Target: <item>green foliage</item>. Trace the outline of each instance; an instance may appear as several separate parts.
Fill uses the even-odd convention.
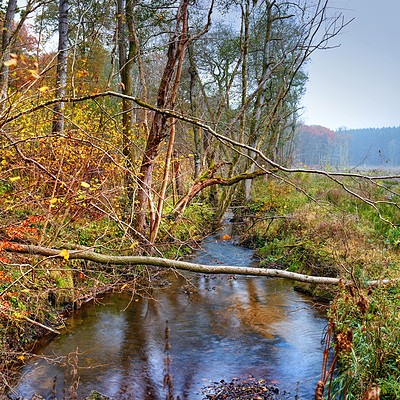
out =
[[[199,240],[204,237],[204,235],[209,233],[213,228],[214,211],[205,203],[191,203],[186,209],[183,216],[176,221],[172,218],[164,224],[161,228],[162,235],[171,234],[172,232],[175,238],[182,242],[186,241],[188,242],[195,240]],[[169,212],[167,208],[165,212]]]
[[[400,227],[394,227],[396,228],[392,228],[389,232],[388,240],[391,245],[395,248],[399,248],[400,242]]]
[[[293,204],[291,199],[293,192],[292,188],[278,181],[272,180],[267,181],[259,179],[253,186],[252,202],[248,204],[249,211],[258,215],[264,215],[270,213],[270,215],[279,212],[287,213],[288,209],[292,208]]]

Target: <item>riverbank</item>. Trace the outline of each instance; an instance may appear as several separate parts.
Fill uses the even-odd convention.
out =
[[[151,294],[152,287],[160,284],[162,273],[155,268],[151,270],[141,265],[109,266],[84,260],[74,260],[69,257],[69,251],[90,247],[92,251],[110,255],[154,254],[168,258],[180,258],[196,247],[201,238],[209,234],[212,211],[195,205],[187,208],[192,224],[188,224],[188,219],[184,216],[173,226],[179,238],[167,240],[150,247],[133,239],[121,226],[118,221],[110,220],[106,214],[97,212],[91,209],[75,218],[71,213],[64,215],[62,221],[69,228],[62,235],[53,229],[58,223],[56,219],[50,224],[48,218],[34,216],[41,211],[24,205],[16,212],[10,210],[0,215],[0,374],[0,396],[7,388],[13,379],[18,366],[25,362],[39,339],[44,335],[57,335],[64,326],[64,318],[72,310],[78,309],[83,303],[101,293],[108,292],[128,291],[134,295],[143,296]],[[51,243],[55,248],[62,249],[58,254],[47,256],[32,255],[29,251],[26,255],[12,251],[26,244]],[[58,204],[51,203],[50,211],[58,211]],[[165,234],[164,230],[160,228],[160,234]]]
[[[341,346],[335,345],[341,364],[341,369],[331,391],[331,395],[345,388],[354,399],[362,399],[374,384],[378,384],[381,390],[381,399],[400,399],[400,367],[394,360],[400,359],[400,343],[395,337],[400,337],[400,322],[398,312],[400,305],[400,228],[388,222],[400,222],[400,212],[394,203],[387,203],[385,199],[385,188],[397,189],[397,182],[389,179],[380,181],[376,184],[343,179],[343,183],[353,191],[353,197],[340,186],[334,188],[321,178],[298,174],[293,186],[274,180],[260,182],[253,194],[253,200],[246,209],[240,209],[236,218],[245,222],[248,227],[242,241],[255,250],[264,266],[276,263],[289,270],[312,275],[339,277],[350,283],[333,289],[322,285],[296,284],[296,288],[314,297],[331,303],[330,316],[335,327],[335,340],[346,338]],[[366,282],[371,279],[390,280],[387,284],[367,289]],[[379,198],[378,204],[372,202]]]

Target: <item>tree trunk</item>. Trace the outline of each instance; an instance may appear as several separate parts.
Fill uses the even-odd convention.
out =
[[[145,235],[146,218],[146,214],[148,207],[148,203],[152,204],[152,185],[155,162],[159,152],[159,145],[166,135],[165,131],[165,127],[167,120],[162,114],[155,112],[149,133],[144,154],[142,160],[138,181],[138,189],[136,199],[136,229],[140,235]],[[158,91],[157,98],[157,108],[162,109],[169,107],[173,109],[173,104],[169,101],[168,96],[175,99],[175,95],[171,91],[171,82],[176,69],[177,63],[185,49],[187,42],[186,35],[182,26],[186,26],[187,10],[189,0],[182,0],[177,12],[176,27],[174,35],[170,41],[167,54],[167,60]]]
[[[59,5],[59,30],[58,28],[59,36],[58,52],[57,65],[56,88],[56,97],[59,98],[64,97],[66,92],[67,72],[68,50],[68,5],[69,0],[60,0]],[[54,107],[54,112],[52,132],[54,134],[59,134],[63,132],[65,119],[64,112],[64,102],[57,102]]]
[[[155,242],[158,232],[159,226],[161,222],[162,215],[165,199],[169,178],[170,166],[172,157],[173,149],[175,138],[175,120],[173,117],[171,120],[171,126],[170,137],[166,155],[164,170],[162,185],[159,195],[159,199],[156,214],[154,218],[154,222],[150,228],[150,242],[153,243]]]
[[[265,91],[266,81],[260,91],[258,92],[254,106],[250,127],[249,138],[249,145],[252,147],[257,147],[257,132],[261,124],[261,113],[264,105],[265,97]],[[264,40],[263,53],[262,72],[259,84],[268,72],[269,64],[270,63],[269,56],[269,49],[271,37],[272,21],[272,2],[266,1],[267,13],[266,21],[267,25]],[[251,194],[252,180],[247,180],[245,183],[245,196],[247,203],[251,198]],[[253,161],[250,164],[249,172],[253,172],[255,169],[255,165]],[[249,151],[248,154],[252,160],[255,156],[254,152]]]
[[[129,96],[133,96],[134,79],[133,78],[133,71],[135,59],[137,55],[137,49],[134,32],[133,11],[133,0],[126,0],[126,5],[123,0],[117,0],[117,33],[118,41],[119,69],[121,81],[122,94]],[[133,104],[132,100],[123,98],[122,103],[122,124],[123,146],[122,152],[125,157],[125,164],[126,168],[125,177],[125,187],[127,195],[128,205],[132,204],[133,198],[133,189],[134,181],[132,175],[133,171],[132,140],[134,119]]]
[[[190,64],[189,70],[190,78],[189,95],[191,112],[193,117],[197,119],[197,100],[195,92],[196,84],[198,80],[198,74],[194,59],[193,50],[192,44],[189,44],[188,47],[189,60]],[[194,143],[195,147],[194,154],[194,180],[200,175],[201,167],[202,151],[201,130],[197,125],[193,125]]]
[[[162,214],[169,177],[170,167],[175,139],[176,125],[176,121],[173,116],[170,120],[171,127],[169,143],[166,156],[162,186],[159,194],[159,198],[157,212],[154,218],[154,222],[150,227],[150,242],[154,243],[157,236]],[[186,14],[183,18],[183,25],[180,39],[180,43],[183,47],[180,53],[173,86],[169,102],[171,109],[174,109],[176,97],[181,76],[184,55],[184,51],[187,41],[187,17]]]
[[[4,21],[1,42],[1,48],[0,81],[0,111],[4,110],[6,102],[8,87],[8,75],[9,67],[3,64],[9,59],[10,46],[10,42],[12,27],[16,10],[17,0],[9,0]]]
[[[265,276],[283,278],[304,282],[320,284],[338,285],[341,281],[346,285],[346,281],[340,278],[324,277],[306,275],[283,270],[252,267],[243,267],[219,265],[205,265],[156,257],[136,256],[121,256],[105,255],[100,253],[96,253],[89,249],[73,250],[63,250],[31,245],[5,243],[4,250],[12,252],[34,254],[50,257],[58,256],[63,258],[67,253],[69,259],[76,259],[87,260],[106,265],[144,265],[165,268],[178,269],[207,274],[231,274],[257,276]],[[383,279],[379,280],[372,280],[364,282],[368,286],[374,286],[383,285],[399,281],[399,279]]]
[[[184,188],[182,180],[182,175],[180,166],[180,162],[178,158],[178,154],[175,150],[174,153],[174,164],[173,162],[174,168],[174,180],[177,194],[180,198],[184,196]]]

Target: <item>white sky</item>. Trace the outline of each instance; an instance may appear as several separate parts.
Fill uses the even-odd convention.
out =
[[[307,67],[309,75],[307,90],[302,103],[305,108],[301,118],[308,125],[321,125],[334,130],[340,127],[357,128],[400,126],[400,0],[330,0],[331,12],[337,12],[340,8],[347,19],[356,18],[336,39],[336,44],[340,44],[339,48],[324,50],[314,53]]]

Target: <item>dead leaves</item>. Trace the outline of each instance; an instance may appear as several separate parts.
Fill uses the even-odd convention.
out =
[[[18,64],[18,56],[16,54],[12,53],[10,53],[10,59],[4,62],[4,66],[11,68],[15,68]]]
[[[320,381],[319,381],[317,385],[317,387],[315,393],[315,400],[323,400],[324,396],[324,392],[325,386],[324,382]]]
[[[272,381],[269,383],[264,379],[257,379],[254,377],[250,377],[246,379],[233,378],[231,382],[226,382],[224,379],[219,382],[215,382],[210,386],[203,388],[202,390],[207,399],[218,400],[233,400],[237,399],[246,400],[280,400],[292,398],[291,394],[284,390],[280,390],[274,383],[279,383],[276,381]]]
[[[377,385],[372,385],[363,396],[362,400],[380,400],[380,394],[381,390],[380,387],[376,386]]]
[[[69,254],[67,249],[63,249],[58,255],[58,256],[62,257],[66,260],[70,259],[69,258]]]

